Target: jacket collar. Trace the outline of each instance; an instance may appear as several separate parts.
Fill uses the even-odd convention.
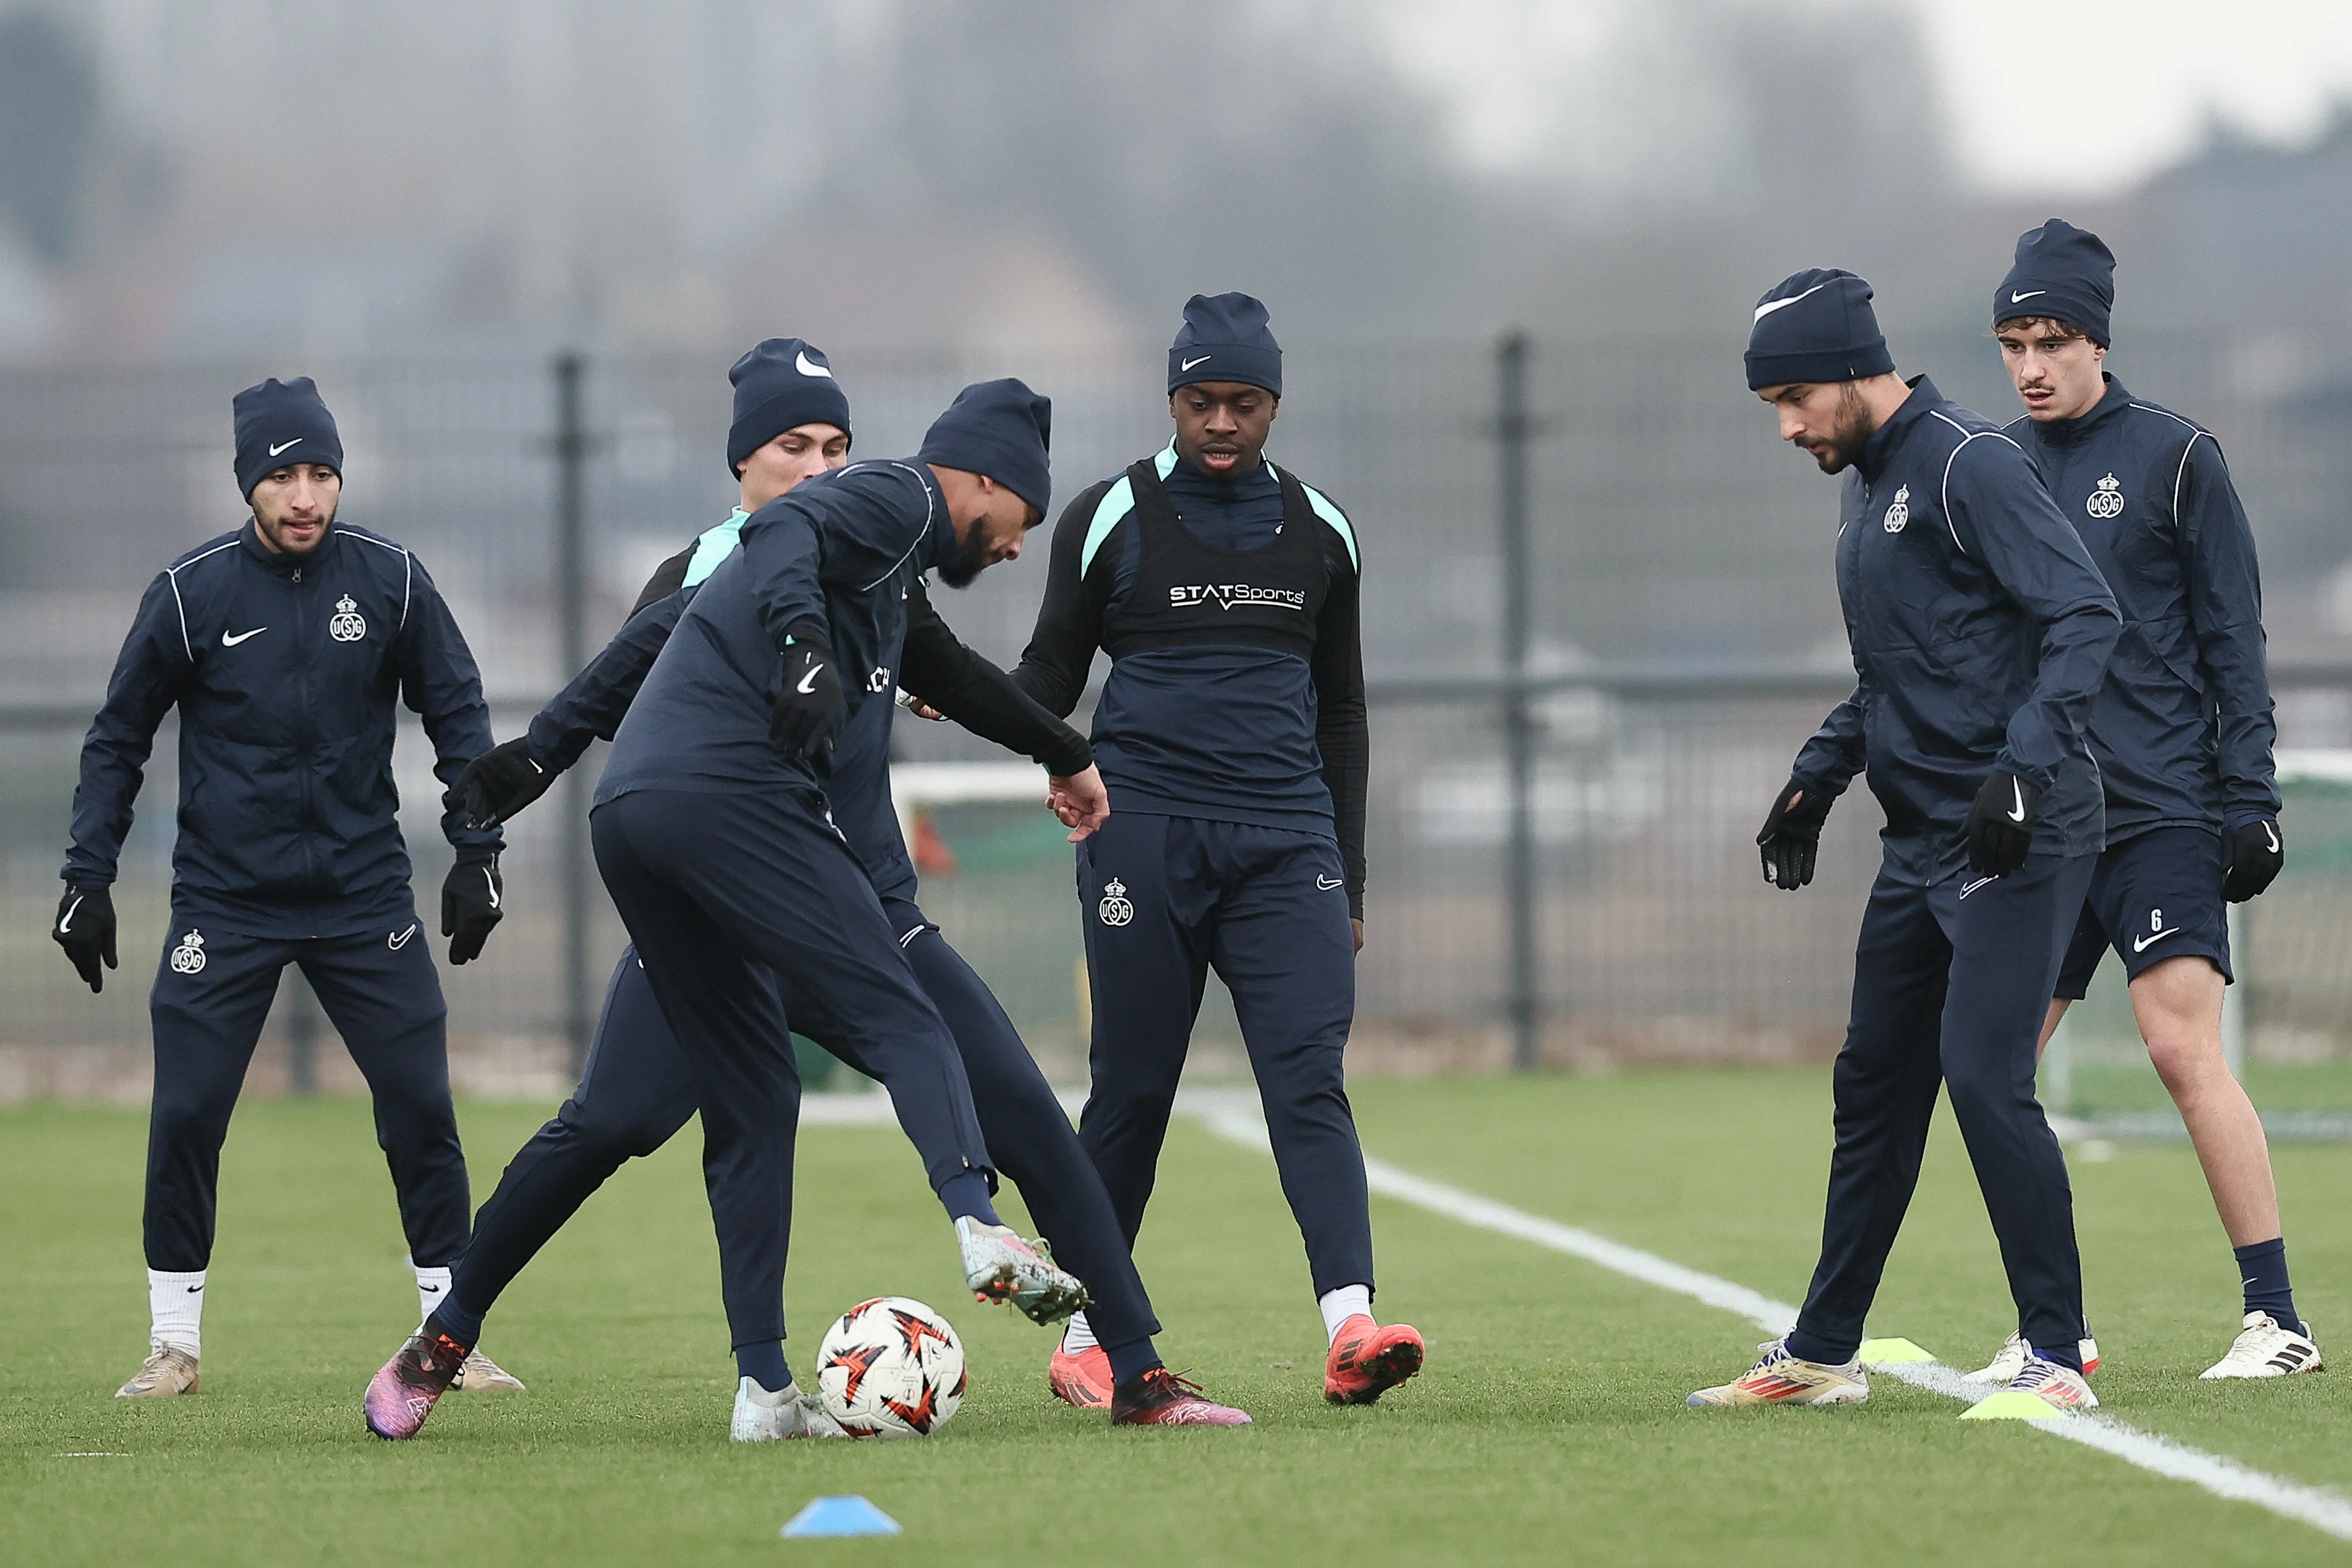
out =
[[[248,517],[239,532],[239,547],[250,560],[275,574],[290,578],[296,569],[323,563],[339,543],[340,526],[332,522],[329,524],[317,546],[305,555],[296,556],[272,552],[260,542],[257,522]]]
[[[1912,378],[1906,384],[1912,389],[1909,395],[1893,415],[1868,438],[1857,464],[1865,479],[1874,481],[1883,471],[1910,426],[1925,416],[1932,406],[1945,401],[1930,379],[1924,374]]]
[[[2056,446],[2067,446],[2086,439],[2119,415],[2133,400],[2127,390],[2110,374],[2102,372],[2105,388],[2103,397],[2089,410],[2075,418],[2038,424],[2035,428],[2043,440]]]
[[[917,546],[926,570],[951,564],[959,559],[961,549],[944,495],[928,464],[910,459],[908,464],[918,475],[927,492],[930,503],[931,520],[929,534]]]

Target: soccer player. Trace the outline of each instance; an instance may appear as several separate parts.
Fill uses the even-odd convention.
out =
[[[2125,966],[2137,1025],[2200,1160],[2244,1285],[2241,1332],[2204,1379],[2257,1378],[2320,1370],[2320,1349],[2294,1303],[2267,1143],[2259,1116],[2222,1057],[2221,1015],[2231,966],[2226,905],[2259,895],[2284,865],[2272,717],[2254,542],[2217,441],[2201,426],[2131,394],[2101,367],[2111,342],[2114,256],[2097,237],[2056,218],[2021,237],[1992,305],[1995,334],[2027,414],[2005,428],[2033,453],[2053,495],[2118,599],[2126,626],[2088,724],[2105,792],[2106,841],[2042,1030],[2044,1045],[2112,947]],[[1977,1378],[2005,1382],[2023,1352],[2014,1338]]]
[[[300,967],[369,1084],[425,1314],[438,1302],[468,1235],[468,1189],[447,1079],[445,998],[415,915],[392,769],[396,696],[422,716],[446,784],[491,740],[477,666],[434,582],[409,550],[338,520],[343,456],[335,422],[309,377],[247,387],[234,398],[235,472],[251,520],[181,557],[148,586],[81,753],[63,894],[52,934],[95,994],[116,962],[116,920],[110,891],[157,726],[174,705],[180,712],[180,795],[170,931],[151,998],[155,1067],[143,1224],[151,1299],[151,1354],[121,1396],[189,1394],[199,1389],[200,1319],[214,1238],[219,1154],[249,1060],[286,964]],[[453,964],[474,959],[500,918],[499,834],[470,826],[454,808],[442,820],[457,859],[443,888],[441,922]],[[520,1383],[478,1356],[466,1363],[460,1387],[520,1389]]]
[[[1263,457],[1281,395],[1281,357],[1264,304],[1243,293],[1192,298],[1168,359],[1171,444],[1076,497],[1055,526],[1044,605],[1015,678],[1049,711],[1066,716],[1081,697],[1097,648],[1112,658],[1092,735],[1115,815],[1077,849],[1079,893],[1092,995],[1091,1087],[1079,1133],[1108,1188],[1130,1246],[1139,1229],[1209,967],[1229,985],[1256,1078],[1284,1190],[1300,1226],[1328,1336],[1325,1395],[1336,1404],[1368,1404],[1419,1371],[1425,1352],[1416,1331],[1372,1319],[1373,1259],[1363,1163],[1344,1085],[1343,1054],[1354,1011],[1354,955],[1362,943],[1363,835],[1369,752],[1360,655],[1357,538],[1332,501]],[[1079,1387],[1096,1325],[1074,1318],[1053,1365],[1056,1389]]]
[[[1066,1260],[1087,1279],[1098,1312],[1119,1321],[1119,1396],[1109,1401],[1113,1424],[1232,1424],[1239,1415],[1202,1400],[1160,1366],[1149,1337],[1157,1328],[1099,1183],[1051,1091],[993,997],[914,904],[915,881],[887,793],[888,702],[865,701],[830,763],[826,795],[877,889],[919,981],[954,1033],[982,1131]],[[734,514],[656,569],[624,633],[533,721],[529,733],[477,759],[459,784],[478,819],[501,820],[533,802],[597,735],[610,736],[683,609],[719,563],[734,552],[743,522],[776,495],[848,460],[850,406],[823,353],[794,338],[761,343],[732,368],[737,411],[729,453],[742,492]],[[632,949],[616,965],[580,1089],[517,1155],[482,1211],[437,1322],[463,1342],[478,1342],[482,1319],[511,1279],[600,1184],[628,1158],[660,1148],[697,1110],[693,1079]],[[976,731],[1047,765],[1075,827],[1088,832],[1107,809],[1087,742],[1024,697],[1006,676],[961,645],[932,609],[919,579],[908,584],[908,625],[898,686],[924,694]],[[741,1363],[732,1432],[738,1441],[838,1434],[838,1426],[774,1373],[781,1328],[775,1297],[759,1297],[760,1279],[728,1279],[725,1292]],[[1050,1279],[1016,1254],[1020,1273],[978,1281],[1034,1312],[1058,1317]],[[829,1041],[845,1032],[795,996],[783,1006],[800,1030]],[[711,1172],[713,1208],[774,1201]]]
[[[2009,1386],[2066,1410],[2096,1405],[2084,1376],[2080,1268],[2066,1169],[2033,1089],[2037,1031],[2103,841],[2099,778],[2084,734],[2088,711],[2121,627],[2114,597],[2017,441],[1940,395],[1927,378],[1898,379],[1863,279],[1842,270],[1804,270],[1772,289],[1758,302],[1746,363],[1749,386],[1778,413],[1781,435],[1843,480],[1835,570],[1858,685],[1801,752],[1759,837],[1766,879],[1789,889],[1810,881],[1824,816],[1855,773],[1864,771],[1885,814],[1882,867],[1862,921],[1849,1030],[1834,1070],[1835,1138],[1820,1259],[1796,1326],[1738,1381],[1691,1394],[1692,1405],[1860,1403],[1868,1394],[1858,1353],[1866,1315],[1915,1185],[1939,1086],[1948,1090],[1988,1208],[2018,1310],[2024,1356]]]

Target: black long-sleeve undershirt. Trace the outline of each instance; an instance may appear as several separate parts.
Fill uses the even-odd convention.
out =
[[[1009,674],[961,642],[930,603],[923,584],[912,585],[908,597],[908,620],[898,678],[899,687],[981,738],[1032,758],[1057,776],[1073,775],[1093,765],[1092,747],[1083,736],[1034,700]]]

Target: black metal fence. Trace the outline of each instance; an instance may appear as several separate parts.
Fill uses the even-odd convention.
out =
[[[1272,452],[1348,507],[1364,548],[1367,664],[1375,688],[1371,881],[1358,1045],[1368,1060],[1425,1065],[1811,1054],[1835,1041],[1876,812],[1859,793],[1833,816],[1818,887],[1797,898],[1761,886],[1750,838],[1795,747],[1849,682],[1830,571],[1833,489],[1785,449],[1738,379],[1736,344],[1629,339],[1294,348]],[[0,370],[0,1097],[100,1078],[143,1051],[146,978],[164,943],[174,780],[168,723],[122,868],[124,970],[93,999],[47,941],[79,740],[139,591],[166,560],[240,519],[229,472],[228,395],[263,374],[315,374],[344,427],[347,515],[415,546],[458,611],[506,736],[617,623],[651,565],[728,510],[724,363],[570,355],[558,360]],[[2113,362],[2135,389],[2199,415],[2221,431],[2262,536],[2287,744],[2352,745],[2352,678],[2327,662],[2352,648],[2352,355],[2341,342],[2156,342]],[[581,847],[591,755],[572,784],[511,826],[509,917],[478,963],[446,974],[458,1054],[477,1083],[559,1078],[623,940]],[[959,879],[932,876],[924,891],[1048,1059],[1076,1067],[1077,931],[1066,858],[1019,816],[940,812]],[[1159,354],[877,356],[836,349],[865,454],[907,450],[963,380],[1018,373],[1055,396],[1056,494],[1066,496],[1166,439]],[[992,658],[1017,657],[1043,582],[1040,552],[942,601],[950,621]],[[397,763],[425,910],[446,863],[423,736],[408,735]],[[2009,398],[1990,342],[1971,336],[1929,346],[1943,389],[1993,410]],[[901,752],[914,761],[989,755],[949,727],[902,723]],[[297,1082],[316,1016],[288,1006],[271,1045]]]

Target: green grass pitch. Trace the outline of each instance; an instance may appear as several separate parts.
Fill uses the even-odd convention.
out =
[[[731,1446],[724,1438],[731,1381],[693,1135],[618,1176],[506,1297],[485,1346],[532,1385],[527,1395],[451,1395],[418,1442],[390,1447],[362,1432],[359,1390],[413,1322],[414,1292],[363,1103],[250,1102],[230,1134],[200,1395],[166,1402],[110,1399],[143,1352],[144,1297],[137,1236],[144,1116],[121,1108],[39,1106],[1,1113],[0,1562],[32,1563],[2341,1563],[2352,1545],[2011,1424],[1958,1423],[1958,1405],[1879,1377],[1866,1407],[1830,1411],[1686,1411],[1684,1394],[1738,1372],[1759,1335],[1740,1320],[1568,1258],[1376,1197],[1383,1316],[1417,1322],[1432,1347],[1427,1373],[1375,1408],[1331,1410],[1319,1400],[1320,1331],[1270,1161],[1178,1123],[1141,1250],[1169,1359],[1257,1416],[1247,1431],[1118,1431],[1052,1401],[1043,1384],[1049,1333],[961,1298],[948,1229],[895,1129],[809,1129],[802,1140],[788,1350],[803,1370],[829,1316],[868,1294],[907,1293],[944,1310],[971,1352],[972,1389],[956,1421],[928,1443]],[[1825,1070],[1359,1084],[1366,1145],[1384,1160],[1796,1300],[1817,1241],[1829,1126]],[[2074,1169],[2105,1400],[2124,1419],[2289,1479],[2352,1493],[2346,1369],[2262,1385],[2195,1383],[2235,1328],[2236,1280],[2192,1155],[2184,1148],[2132,1148]],[[1946,1120],[1872,1325],[1969,1365],[1998,1344],[2011,1314],[1960,1144]],[[2300,1303],[2323,1334],[2352,1332],[2352,1149],[2304,1146],[2277,1152]],[[863,1492],[906,1526],[896,1540],[783,1542],[777,1529],[813,1495]],[[461,1110],[479,1199],[541,1109],[472,1103]]]

